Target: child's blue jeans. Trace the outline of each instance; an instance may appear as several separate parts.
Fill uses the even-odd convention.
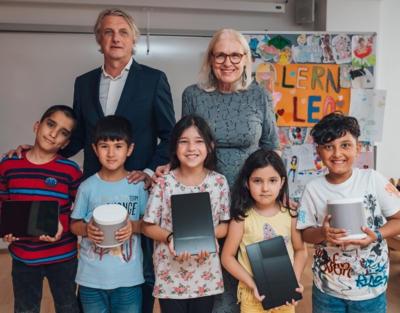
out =
[[[386,313],[386,305],[385,292],[375,298],[367,300],[357,301],[347,300],[334,297],[326,294],[322,292],[313,284],[312,293],[313,313],[362,313],[366,312],[371,313]]]
[[[141,285],[137,286],[129,287],[122,287],[109,290],[96,289],[83,286],[79,286],[79,293],[82,304],[83,310],[86,313],[142,313],[142,290]]]
[[[12,262],[12,275],[14,295],[14,310],[16,313],[23,312],[39,313],[42,297],[43,281],[45,276],[48,279],[50,290],[54,300],[55,312],[60,313],[74,313],[78,312],[78,307],[76,295],[76,287],[75,278],[77,270],[77,258],[75,257],[70,260],[56,263],[31,266],[15,259]]]

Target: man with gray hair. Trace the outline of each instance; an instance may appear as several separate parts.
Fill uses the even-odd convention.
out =
[[[140,181],[145,181],[145,188],[151,187],[151,177],[157,166],[168,163],[168,149],[171,131],[175,123],[175,116],[170,89],[166,76],[163,72],[137,63],[132,57],[135,53],[135,44],[139,41],[140,32],[133,18],[126,12],[120,9],[106,9],[100,13],[94,27],[94,31],[97,42],[100,46],[100,52],[104,54],[104,65],[100,68],[96,69],[77,78],[75,83],[74,108],[79,117],[78,128],[67,149],[63,151],[62,155],[69,158],[84,148],[84,176],[88,177],[98,172],[101,166],[92,147],[94,126],[100,118],[109,115],[122,115],[132,123],[133,140],[135,147],[131,156],[126,159],[125,168],[130,172],[128,179],[136,184]],[[154,298],[152,294],[154,285],[153,246],[153,241],[143,235],[141,239],[143,252],[143,271],[145,282],[142,286],[142,313],[153,313]],[[157,137],[161,141],[157,145]]]
[[[95,174],[101,169],[101,165],[92,147],[94,127],[99,119],[108,115],[121,115],[128,119],[132,125],[133,141],[135,145],[133,152],[126,160],[125,167],[130,173],[127,178],[131,182],[137,183],[141,180],[145,182],[145,190],[151,186],[151,177],[157,167],[169,163],[168,150],[171,131],[176,122],[170,89],[166,76],[163,72],[137,63],[132,57],[135,53],[135,44],[139,41],[140,32],[133,18],[126,12],[120,9],[107,9],[100,12],[94,28],[97,43],[100,45],[100,52],[104,54],[104,65],[77,78],[75,84],[73,107],[78,116],[78,127],[66,149],[60,151],[61,155],[68,158],[84,149],[84,174],[86,178]],[[142,313],[153,313],[154,299],[152,293],[154,285],[153,246],[153,240],[141,235],[141,241],[143,252],[143,272],[145,281],[142,287]],[[30,145],[23,145],[9,152],[10,157],[15,152],[20,158],[22,149],[29,149]],[[110,302],[107,306],[117,313],[121,307]],[[116,252],[102,257],[114,257]],[[108,299],[102,299],[106,307]],[[130,251],[120,251],[127,255]],[[115,156],[110,155],[110,160]]]

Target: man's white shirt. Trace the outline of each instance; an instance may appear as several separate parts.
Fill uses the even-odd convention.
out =
[[[130,60],[126,65],[122,71],[120,75],[114,78],[106,72],[104,65],[101,67],[102,73],[100,80],[99,93],[99,99],[104,115],[105,116],[114,115],[118,106],[119,101],[127,79],[133,61],[131,57]],[[151,177],[154,173],[151,169],[147,168],[143,171]]]

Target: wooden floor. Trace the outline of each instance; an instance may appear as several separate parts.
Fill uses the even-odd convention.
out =
[[[396,251],[391,251],[390,256],[390,272],[386,297],[387,301],[387,313],[398,313],[400,310],[400,252]],[[11,256],[8,254],[1,254],[0,257],[0,313],[12,313],[14,302],[11,275]],[[296,313],[311,313],[311,299],[312,277],[311,265],[313,258],[313,248],[308,248],[309,252],[307,265],[302,278],[302,282],[305,288],[303,295],[303,299],[296,308]],[[48,286],[47,280],[45,280],[41,308],[41,313],[54,313],[53,301]],[[160,313],[158,302],[156,301],[154,309],[154,313]]]

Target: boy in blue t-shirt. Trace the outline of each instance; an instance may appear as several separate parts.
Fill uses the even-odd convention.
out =
[[[131,155],[133,149],[132,128],[130,122],[122,116],[108,116],[99,120],[95,126],[93,147],[103,168],[96,174],[87,179],[79,188],[73,212],[71,216],[71,230],[74,234],[83,236],[76,280],[79,285],[79,293],[85,313],[110,312],[123,312],[140,313],[142,305],[142,290],[140,285],[144,283],[141,244],[142,221],[148,198],[148,193],[143,189],[144,183],[130,184],[126,178],[128,173],[124,166],[126,158]],[[125,207],[131,222],[117,232],[115,238],[121,242],[120,246],[113,248],[100,248],[95,243],[101,243],[103,233],[93,226],[93,212],[96,207],[105,204],[119,204]]]

